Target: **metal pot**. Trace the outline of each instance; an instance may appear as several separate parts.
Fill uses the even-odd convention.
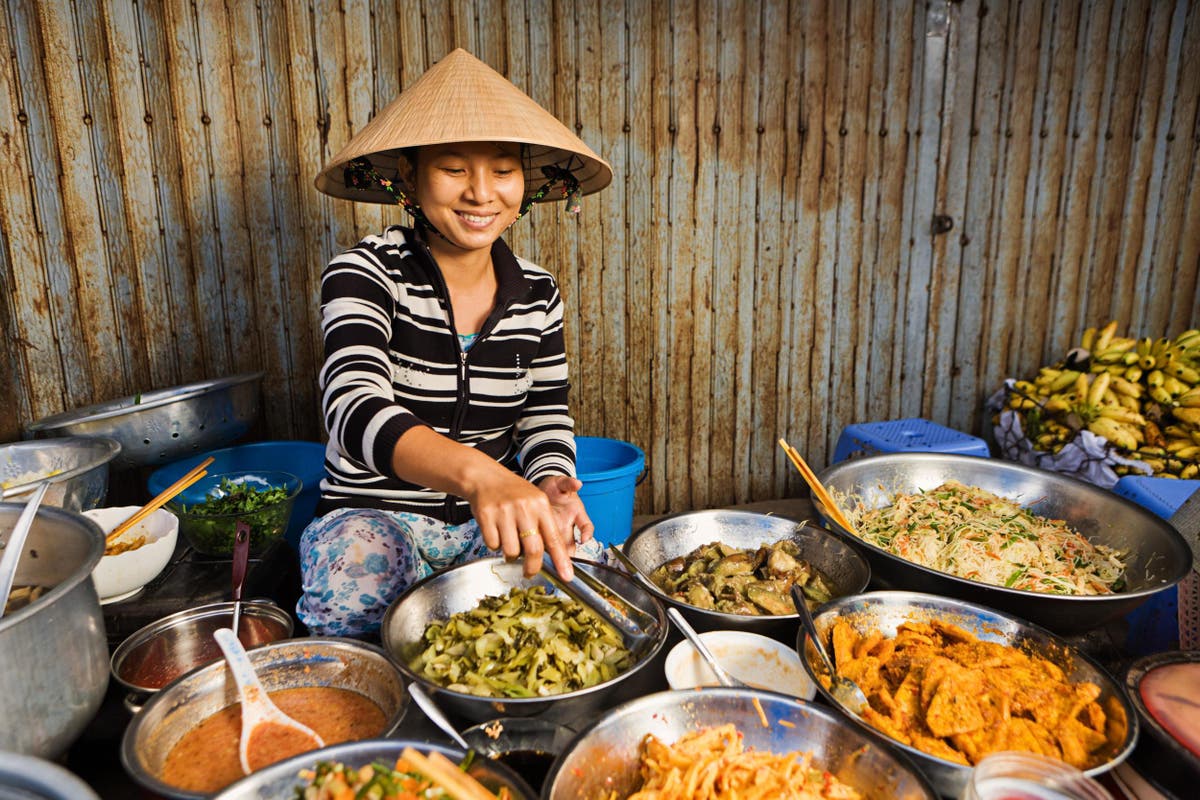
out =
[[[103,701],[109,680],[107,643],[100,604],[90,574],[103,555],[104,535],[95,523],[81,515],[43,506],[37,513],[17,569],[15,585],[38,585],[52,588],[35,602],[0,618],[0,749],[53,759],[61,755],[90,722]],[[0,504],[0,540],[5,541],[24,506],[16,504]]]
[[[352,690],[372,700],[383,710],[386,721],[380,736],[387,737],[397,730],[407,708],[407,695],[398,665],[379,648],[353,640],[328,637],[311,637],[279,641],[250,650],[248,656],[267,692],[307,686],[327,686]],[[183,735],[209,716],[238,702],[238,690],[223,661],[190,672],[153,695],[127,726],[121,745],[121,762],[129,776],[155,795],[176,800],[194,800],[208,795],[171,786],[159,778],[170,751]]]

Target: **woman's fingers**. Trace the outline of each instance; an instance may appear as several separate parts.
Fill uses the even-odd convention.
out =
[[[540,520],[541,541],[536,553],[536,558],[527,548],[526,553],[526,567],[525,574],[532,577],[542,566],[542,551],[549,553],[552,561],[560,577],[564,580],[572,580],[574,576],[573,567],[567,547],[560,533],[561,524],[554,514],[548,510]]]

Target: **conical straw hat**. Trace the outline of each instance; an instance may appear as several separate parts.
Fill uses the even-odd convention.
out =
[[[317,189],[332,196],[350,200],[393,204],[393,196],[378,186],[346,186],[345,167],[356,159],[367,158],[379,176],[402,184],[397,173],[397,157],[403,148],[456,142],[483,141],[519,142],[525,144],[526,197],[548,181],[540,168],[552,164],[571,170],[583,194],[597,192],[612,181],[612,168],[550,113],[485,63],[460,48],[445,56],[380,112],[326,165],[315,181]],[[562,192],[550,192],[543,200],[561,200]]]

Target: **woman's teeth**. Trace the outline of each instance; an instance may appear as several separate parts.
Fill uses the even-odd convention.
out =
[[[488,224],[494,219],[496,214],[481,216],[470,214],[463,212],[458,212],[459,216],[465,221],[470,224],[477,225],[484,225]]]

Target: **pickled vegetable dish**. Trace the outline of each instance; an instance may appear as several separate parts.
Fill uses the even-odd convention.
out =
[[[865,541],[913,563],[959,577],[993,585],[1022,590],[1063,595],[1107,595],[1124,589],[1124,567],[1121,553],[1111,547],[1093,544],[1063,521],[1038,516],[1014,502],[980,488],[967,486],[957,481],[949,481],[931,490],[915,494],[896,494],[889,506],[871,510],[858,508],[849,515],[857,533]]]
[[[661,565],[651,573],[651,580],[670,597],[699,608],[740,615],[790,615],[796,612],[789,594],[793,585],[799,586],[811,608],[833,599],[832,583],[809,563],[800,558],[800,547],[791,539],[783,539],[753,550],[740,549],[718,542],[707,544]]]
[[[517,698],[553,695],[582,689],[608,681],[634,664],[634,658],[614,629],[577,601],[548,593],[539,585],[527,589],[513,588],[507,595],[485,597],[475,608],[427,625],[422,638],[423,649],[408,665],[416,673],[452,691],[484,696]]]

